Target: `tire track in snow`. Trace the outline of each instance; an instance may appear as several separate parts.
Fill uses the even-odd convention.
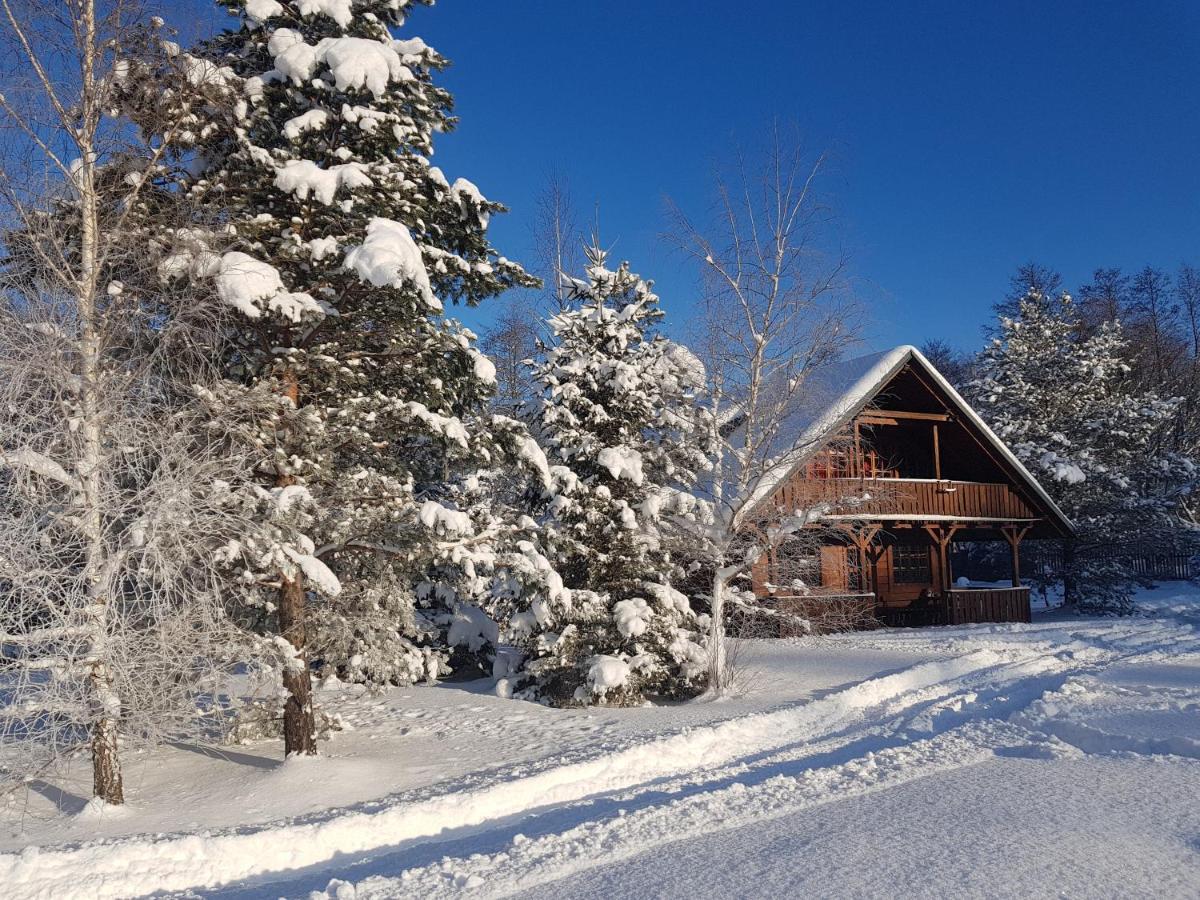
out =
[[[980,650],[947,660],[922,663],[897,673],[871,679],[797,707],[740,717],[634,745],[619,751],[515,779],[410,802],[399,801],[372,812],[350,812],[317,822],[283,823],[254,829],[182,836],[146,837],[91,843],[64,849],[29,848],[18,854],[0,855],[0,880],[10,898],[55,898],[73,893],[102,898],[214,887],[263,875],[315,866],[345,854],[363,854],[409,842],[430,839],[698,770],[712,769],[744,757],[809,739],[851,723],[861,712],[889,699],[1004,662],[996,650]]]
[[[0,877],[9,897],[55,897],[70,893],[109,897],[213,887],[326,864],[345,855],[391,856],[397,847],[417,845],[436,853],[435,841],[506,827],[518,817],[538,816],[623,792],[654,797],[698,783],[708,785],[706,792],[752,790],[744,784],[712,785],[757,767],[771,781],[770,767],[786,763],[804,769],[804,760],[823,750],[828,754],[881,737],[904,738],[897,725],[877,726],[880,716],[904,719],[904,711],[943,703],[935,728],[944,731],[956,703],[968,704],[977,687],[1114,661],[1121,656],[1116,646],[1100,648],[1077,639],[1064,651],[1052,642],[1008,640],[946,660],[922,663],[897,673],[868,680],[800,706],[739,717],[524,776],[421,799],[401,796],[370,811],[348,811],[314,822],[284,822],[258,828],[195,835],[124,839],[60,849],[30,848],[19,854],[0,855]],[[812,773],[839,771],[862,760],[838,760],[836,765],[808,766]],[[880,748],[880,754],[903,755],[904,746]],[[1098,643],[1120,644],[1111,628]]]
[[[604,819],[586,821],[568,830],[531,840],[517,834],[508,850],[460,859],[449,859],[393,877],[377,876],[353,884],[334,879],[323,892],[309,896],[342,900],[378,900],[401,897],[441,898],[510,896],[597,866],[613,864],[671,843],[764,822],[802,810],[890,788],[990,759],[998,749],[1028,740],[1026,731],[998,722],[976,722],[915,743],[891,748],[834,766],[806,770],[794,775],[777,775],[755,785],[736,783]]]
[[[610,864],[665,844],[762,821],[816,805],[845,799],[980,762],[1005,747],[1050,754],[1057,752],[1053,740],[1062,736],[1000,720],[1018,714],[1069,678],[1133,660],[1149,661],[1198,650],[1194,633],[1170,627],[1134,632],[1116,627],[1097,635],[1099,646],[1085,642],[1037,647],[1037,652],[898,695],[879,704],[877,711],[892,723],[848,730],[840,737],[732,763],[724,768],[612,796],[612,803],[628,807],[597,818],[595,809],[579,811],[592,816],[565,831],[545,833],[531,840],[517,833],[509,849],[409,868],[399,876],[375,875],[353,885],[336,879],[325,890],[310,896],[372,900],[379,897],[505,896],[597,866]],[[923,716],[930,735],[914,741],[910,732]],[[1156,750],[1183,749],[1164,742]],[[1014,654],[1030,646],[1013,642]]]

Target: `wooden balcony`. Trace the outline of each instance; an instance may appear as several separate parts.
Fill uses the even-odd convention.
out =
[[[1008,485],[976,482],[887,478],[810,478],[796,477],[780,488],[773,500],[784,508],[801,509],[826,501],[834,505],[831,514],[867,519],[875,517],[943,520],[958,519],[1029,521],[1037,518],[1037,514]]]

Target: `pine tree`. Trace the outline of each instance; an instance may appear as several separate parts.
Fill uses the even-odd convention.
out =
[[[541,393],[534,420],[561,488],[544,510],[548,561],[562,578],[562,584],[512,617],[512,636],[527,654],[525,694],[558,703],[639,703],[649,694],[686,695],[701,687],[706,659],[695,632],[699,624],[686,597],[671,585],[682,574],[659,510],[678,492],[689,488],[705,461],[700,440],[706,434],[693,398],[704,377],[701,364],[684,348],[653,333],[662,313],[651,287],[623,264],[614,271],[606,267],[606,252],[594,246],[588,250],[587,280],[572,280],[572,307],[549,319],[555,342],[534,369],[534,382]]]
[[[458,613],[459,590],[495,559],[489,524],[468,512],[471,479],[480,467],[498,464],[505,449],[519,456],[524,430],[479,419],[496,380],[494,366],[476,350],[474,335],[444,315],[444,300],[472,304],[533,280],[490,246],[489,217],[504,210],[464,179],[451,182],[430,162],[434,134],[453,129],[452,96],[433,82],[448,61],[418,38],[396,39],[390,29],[405,23],[409,0],[232,0],[226,5],[241,24],[194,50],[192,68],[217,82],[213,107],[197,120],[191,147],[197,160],[177,177],[198,211],[216,210],[210,221],[161,237],[163,276],[206,281],[235,314],[227,371],[233,384],[280,397],[281,415],[258,426],[264,459],[258,473],[267,519],[281,528],[265,545],[231,548],[229,563],[241,569],[248,602],[274,614],[296,658],[286,669],[285,741],[288,752],[314,752],[309,663],[348,679],[401,684],[446,672],[446,635]]]
[[[1068,295],[1053,304],[1035,292],[1020,303],[1018,317],[1001,319],[999,336],[981,355],[978,379],[970,387],[978,408],[998,434],[1039,478],[1076,526],[1075,561],[1070,572],[1081,610],[1122,613],[1131,612],[1130,590],[1136,580],[1112,551],[1121,544],[1140,540],[1164,547],[1189,538],[1177,514],[1179,500],[1193,485],[1197,470],[1191,461],[1164,448],[1161,434],[1172,419],[1178,400],[1139,392],[1131,385],[1121,324],[1107,321],[1081,337],[1081,322]]]

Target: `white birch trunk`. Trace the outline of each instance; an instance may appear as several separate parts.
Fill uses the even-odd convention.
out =
[[[722,695],[728,687],[729,674],[727,660],[725,617],[725,595],[728,579],[723,566],[719,565],[714,573],[712,584],[711,619],[709,634],[709,692],[717,696]]]
[[[118,750],[118,724],[121,707],[106,657],[108,626],[108,564],[102,512],[102,474],[104,446],[101,394],[103,374],[101,361],[102,339],[97,300],[99,251],[99,213],[96,186],[96,129],[98,123],[96,69],[96,26],[94,2],[88,0],[81,7],[82,47],[81,121],[78,142],[81,155],[77,178],[81,212],[80,268],[77,286],[77,302],[80,321],[79,355],[80,363],[80,450],[78,467],[80,516],[87,548],[86,579],[89,599],[87,660],[94,707],[91,736],[94,781],[93,794],[111,804],[123,804],[123,789]]]

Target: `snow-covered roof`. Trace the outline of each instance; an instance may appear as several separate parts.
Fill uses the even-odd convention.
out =
[[[1023,482],[1068,530],[1074,530],[1070,521],[1031,473],[979,416],[959,393],[915,346],[902,345],[892,349],[819,367],[809,374],[799,400],[787,416],[778,434],[789,446],[779,448],[779,454],[789,462],[758,482],[754,493],[757,503],[767,498],[871,402],[888,383],[909,363],[917,365],[946,395],[957,413],[971,424]]]

